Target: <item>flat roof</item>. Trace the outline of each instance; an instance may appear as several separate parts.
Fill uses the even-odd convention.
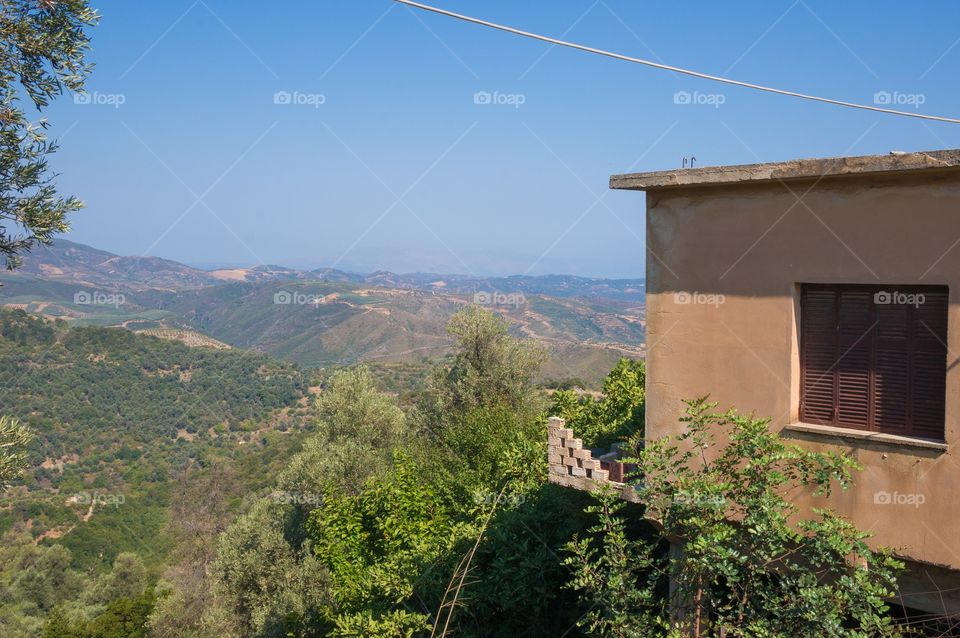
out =
[[[919,152],[894,152],[884,155],[878,155],[791,160],[782,162],[686,168],[672,170],[623,174],[610,176],[610,189],[641,190],[639,191],[695,186],[737,184],[824,178],[829,177],[863,175],[939,169],[960,169],[960,149]]]

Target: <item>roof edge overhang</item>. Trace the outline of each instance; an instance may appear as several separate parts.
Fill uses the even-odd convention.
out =
[[[960,149],[920,152],[895,152],[884,155],[876,155],[792,160],[781,162],[689,168],[672,170],[611,175],[609,185],[610,189],[643,191],[704,186],[715,186],[804,180],[881,174],[890,176],[918,172],[960,171]]]

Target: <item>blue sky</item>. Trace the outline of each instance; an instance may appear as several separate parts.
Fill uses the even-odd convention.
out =
[[[65,96],[48,113],[62,147],[52,162],[62,190],[85,199],[87,208],[74,216],[71,239],[123,254],[161,256],[199,265],[253,265],[264,263],[368,271],[379,269],[487,274],[560,273],[613,277],[643,276],[643,194],[607,191],[610,173],[677,168],[686,155],[705,165],[960,147],[960,127],[816,104],[717,84],[547,45],[377,0],[278,1],[172,0],[157,2],[95,1],[104,18],[93,34],[94,73],[89,82],[90,104]],[[732,78],[869,104],[879,90],[898,96],[904,109],[960,117],[960,3],[928,3],[803,1],[642,3],[632,0],[556,0],[549,2],[434,0],[439,6],[552,36]],[[675,104],[678,91],[689,92],[699,104]],[[497,104],[475,103],[483,91]]]

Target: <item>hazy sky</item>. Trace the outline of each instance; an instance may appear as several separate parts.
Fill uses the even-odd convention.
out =
[[[89,104],[67,96],[49,112],[63,146],[53,162],[63,190],[87,201],[68,238],[119,253],[158,255],[198,265],[271,263],[356,270],[433,271],[488,274],[561,272],[596,276],[637,277],[643,275],[643,195],[606,190],[610,173],[677,168],[684,156],[696,156],[698,165],[744,163],[805,157],[960,147],[960,125],[930,123],[810,103],[706,82],[518,38],[379,0],[273,1],[232,0],[94,1],[104,20],[93,33],[95,71],[89,82]],[[440,6],[537,32],[719,75],[871,104],[877,91],[888,91],[899,108],[960,117],[960,2],[908,3],[887,1],[641,2],[634,0],[488,1],[434,0]],[[690,104],[674,103],[681,90],[691,94]]]

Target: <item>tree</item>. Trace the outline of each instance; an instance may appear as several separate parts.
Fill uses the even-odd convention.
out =
[[[147,573],[142,561],[138,555],[128,552],[122,552],[115,558],[111,571],[101,575],[93,582],[84,597],[88,603],[93,604],[106,605],[115,600],[126,598],[132,599],[140,597],[147,587]]]
[[[171,638],[225,635],[209,572],[216,555],[217,538],[227,527],[230,519],[229,500],[239,498],[244,486],[231,465],[220,464],[199,472],[186,472],[178,479],[168,516],[167,533],[174,542],[175,550],[170,553],[178,559],[165,570],[156,588],[156,601],[149,621],[150,635],[154,638]]]
[[[87,0],[3,0],[0,10],[0,252],[10,270],[20,264],[21,254],[37,244],[50,244],[54,235],[68,230],[66,215],[82,207],[82,203],[74,197],[59,197],[53,184],[54,176],[48,172],[47,157],[56,150],[56,144],[48,140],[45,133],[48,127],[47,120],[31,121],[20,104],[21,95],[25,94],[37,111],[41,111],[66,89],[80,92],[91,67],[84,59],[90,42],[85,29],[98,23],[98,14],[88,6]]]
[[[294,457],[278,478],[278,489],[288,494],[319,495],[331,489],[355,492],[371,474],[384,471],[390,466],[392,451],[409,437],[410,429],[404,412],[396,406],[393,398],[377,389],[374,377],[364,365],[356,368],[339,371],[331,378],[326,389],[316,400],[318,433],[305,442],[303,451]]]
[[[4,489],[21,474],[26,464],[27,454],[24,448],[33,438],[28,428],[17,419],[6,416],[0,416],[0,490]]]
[[[645,516],[658,522],[649,538],[627,539],[625,519],[609,499],[601,500],[600,525],[592,530],[593,536],[570,543],[568,563],[575,573],[570,586],[580,592],[585,603],[596,605],[580,624],[593,636],[667,635],[802,636],[871,636],[895,634],[883,600],[894,593],[895,573],[902,566],[887,549],[870,549],[867,534],[826,508],[802,511],[785,496],[803,490],[815,496],[828,496],[834,484],[847,488],[855,462],[841,454],[810,452],[784,442],[769,429],[769,420],[712,411],[715,406],[702,398],[688,402],[683,435],[651,442],[632,462],[637,463],[637,495],[646,508]],[[680,551],[655,551],[669,540]],[[668,580],[671,585],[670,597],[656,593]]]
[[[321,612],[329,606],[327,593],[329,584],[326,570],[314,556],[308,543],[298,550],[291,545],[284,535],[289,506],[279,505],[262,498],[221,535],[213,568],[222,600],[236,618],[240,635],[272,637],[311,634],[310,628],[316,630]]]
[[[589,395],[580,395],[572,390],[559,390],[554,393],[551,414],[565,419],[567,423],[588,446],[604,448],[621,438],[642,436],[644,431],[645,383],[645,362],[621,358],[604,380],[602,398],[595,400]]]
[[[476,306],[471,305],[456,313],[448,323],[447,330],[456,340],[456,353],[452,366],[438,367],[430,380],[426,400],[422,406],[432,428],[443,428],[459,415],[464,415],[475,409],[504,407],[515,410],[531,408],[531,392],[534,388],[533,380],[538,373],[546,357],[544,349],[534,341],[510,337],[505,319]]]

